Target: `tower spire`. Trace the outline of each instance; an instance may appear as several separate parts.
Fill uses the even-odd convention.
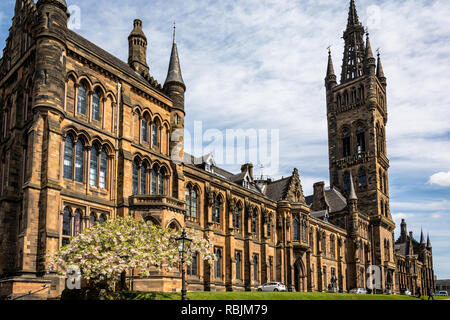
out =
[[[366,74],[369,75],[375,75],[375,73],[376,65],[375,60],[371,46],[369,35],[368,31],[366,34],[366,46],[364,63],[365,63]]]
[[[387,82],[386,83],[386,78],[384,74],[383,68],[380,55],[380,51],[378,49],[377,52],[378,59],[377,64],[377,74],[376,74],[381,84],[386,88]]]
[[[430,237],[428,233],[427,235],[427,249],[431,249],[432,247]]]
[[[347,28],[344,32],[343,37],[345,41],[345,47],[343,59],[341,78],[341,84],[348,82],[363,75],[364,71],[364,64],[365,52],[364,39],[363,39],[365,31],[362,25],[359,21],[355,3],[354,0],[351,0],[350,3]]]
[[[174,23],[173,39],[173,43],[171,55],[169,65],[168,74],[165,82],[165,86],[172,83],[180,85],[185,88],[185,86],[181,71],[180,63],[179,58],[176,40],[176,26]]]
[[[425,245],[425,241],[424,236],[423,229],[421,229],[421,234],[420,243],[421,245]]]
[[[328,61],[326,79],[325,77],[326,86],[327,88],[332,87],[333,87],[337,84],[335,72],[331,54],[331,47],[328,47]]]
[[[357,201],[358,199],[355,191],[353,179],[352,173],[350,173],[350,189],[349,200]]]

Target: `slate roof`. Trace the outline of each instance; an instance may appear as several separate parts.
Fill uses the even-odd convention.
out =
[[[290,184],[291,177],[287,177],[273,182],[269,184],[268,185],[266,189],[266,196],[271,199],[275,201],[277,201],[281,200],[285,198]]]
[[[333,213],[342,211],[343,210],[347,207],[347,201],[345,198],[337,189],[331,188],[332,189],[325,190],[325,199],[329,206],[329,213]],[[311,195],[305,198],[305,200],[307,205],[311,207],[313,200],[313,195]]]
[[[83,37],[72,30],[68,29],[67,32],[68,39],[72,41],[82,47],[90,51],[91,51],[105,60],[105,62],[116,67],[121,71],[125,73],[131,74],[137,78],[141,81],[147,84],[160,91],[163,90],[161,86],[156,80],[151,77],[148,79],[145,78],[128,65],[129,64],[114,56]]]

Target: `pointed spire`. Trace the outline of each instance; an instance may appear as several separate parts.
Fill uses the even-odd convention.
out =
[[[328,89],[330,84],[332,88],[334,86],[338,83],[337,82],[333,64],[331,52],[331,47],[328,47],[328,57],[327,74],[325,80],[327,89]]]
[[[181,85],[185,90],[185,86],[181,71],[180,63],[179,58],[176,41],[176,26],[174,23],[173,40],[173,44],[172,49],[169,66],[168,73],[165,83],[165,86],[169,84],[177,84]]]
[[[361,25],[360,24],[356,8],[355,2],[356,1],[352,0],[350,2],[348,19],[348,23],[347,28],[353,27],[359,25]]]
[[[431,242],[429,234],[427,234],[427,248],[430,249],[432,248]]]
[[[386,77],[385,77],[382,64],[379,49],[377,55],[378,55],[377,68],[377,74],[376,74],[381,84],[385,87],[386,87]]]
[[[354,184],[353,180],[352,173],[350,173],[350,189],[349,200],[352,200],[357,201],[358,199],[355,191]]]
[[[366,46],[364,62],[365,63],[366,73],[369,75],[375,75],[376,63],[371,46],[369,35],[368,31],[366,34]]]
[[[423,229],[421,229],[421,234],[420,243],[421,245],[425,245],[425,241],[423,231]]]

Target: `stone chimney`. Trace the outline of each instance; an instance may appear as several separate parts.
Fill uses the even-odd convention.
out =
[[[314,190],[312,206],[311,205],[311,210],[313,211],[317,211],[326,210],[327,208],[327,204],[325,198],[325,182],[318,182],[313,185]]]
[[[243,173],[248,171],[251,178],[253,181],[253,165],[252,163],[249,163],[242,165],[241,170],[242,174]]]

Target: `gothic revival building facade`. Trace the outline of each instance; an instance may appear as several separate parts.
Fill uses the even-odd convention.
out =
[[[354,1],[350,2],[348,25],[344,33],[345,47],[340,84],[337,80],[330,53],[325,83],[329,141],[330,188],[326,190],[324,182],[314,184],[314,195],[305,198],[297,168],[289,177],[274,181],[254,177],[252,164],[244,164],[237,175],[217,167],[211,155],[198,158],[184,153],[182,131],[184,127],[186,86],[182,77],[175,35],[165,84],[161,85],[151,75],[146,57],[148,43],[140,20],[136,20],[129,36],[129,60],[126,64],[67,28],[68,14],[65,0],[18,0],[0,67],[0,296],[14,296],[33,291],[36,296],[58,296],[64,288],[64,281],[45,271],[46,254],[54,252],[87,227],[120,216],[131,216],[170,228],[192,228],[200,230],[213,242],[217,260],[212,267],[197,255],[188,271],[189,290],[233,291],[254,290],[262,283],[278,281],[285,283],[290,291],[327,291],[333,278],[340,289],[365,288],[368,279],[367,268],[373,264],[380,268],[380,291],[389,290],[396,292],[434,287],[434,278],[431,243],[417,242],[402,223],[401,238],[394,240],[394,225],[389,208],[388,169],[385,126],[387,122],[386,81],[380,59],[374,59],[368,35],[358,19]],[[129,277],[134,290],[174,291],[180,288],[180,273],[156,272],[149,278]]]

